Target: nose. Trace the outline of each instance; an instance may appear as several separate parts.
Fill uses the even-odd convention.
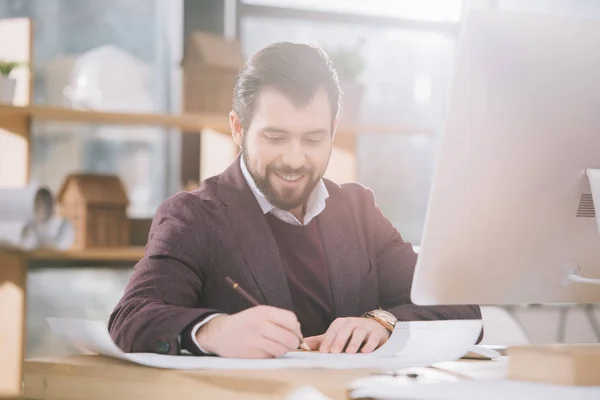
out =
[[[282,161],[285,166],[291,169],[296,170],[301,168],[305,165],[306,159],[305,153],[302,144],[298,141],[292,141],[286,148],[282,156]]]

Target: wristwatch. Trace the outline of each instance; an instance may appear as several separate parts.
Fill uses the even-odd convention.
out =
[[[393,332],[395,325],[398,321],[398,320],[394,315],[389,312],[379,309],[375,309],[377,310],[372,310],[365,313],[362,317],[372,319],[376,321],[382,325],[391,333]]]

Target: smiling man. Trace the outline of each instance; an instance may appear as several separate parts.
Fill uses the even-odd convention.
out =
[[[183,353],[252,358],[275,357],[298,348],[303,337],[313,350],[336,353],[371,352],[386,342],[397,321],[482,318],[478,306],[450,306],[420,307],[410,303],[410,289],[417,256],[379,209],[371,191],[357,183],[337,184],[322,177],[330,159],[338,118],[340,92],[337,75],[327,55],[318,48],[302,44],[276,43],[256,53],[240,71],[235,84],[230,124],[233,137],[242,152],[229,168],[219,175],[206,180],[198,190],[180,193],[167,200],[159,207],[153,221],[145,256],[137,265],[123,296],[110,317],[109,330],[116,343],[126,352]],[[229,276],[264,306],[254,307],[225,281]]]

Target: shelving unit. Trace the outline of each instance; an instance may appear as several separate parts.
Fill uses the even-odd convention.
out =
[[[216,169],[228,164],[238,151],[232,141],[222,139],[230,136],[229,119],[227,113],[217,114],[187,113],[178,115],[164,114],[115,112],[73,109],[51,106],[31,105],[32,93],[32,68],[17,71],[18,89],[14,105],[0,104],[0,167],[0,186],[24,186],[29,181],[31,130],[33,120],[39,121],[87,124],[165,127],[187,134],[203,134],[202,156],[206,155],[219,164]],[[333,175],[328,177],[345,179],[356,175],[356,138],[359,133],[382,134],[430,134],[430,131],[404,126],[374,125],[338,126],[329,168],[335,171]],[[33,65],[32,32],[31,20],[23,19],[1,21],[4,34],[3,37],[12,37],[11,41],[0,42],[0,58],[11,58]],[[45,261],[115,261],[136,262],[143,257],[143,249],[138,248],[56,252],[41,251],[30,254],[31,259]]]
[[[29,146],[31,124],[32,120],[113,125],[146,126],[159,126],[167,128],[172,128],[187,134],[201,134],[203,130],[208,129],[219,134],[229,136],[228,116],[219,114],[183,114],[179,115],[103,112],[43,106],[13,106],[0,104],[0,130],[0,134],[7,133],[17,135]],[[143,257],[143,248],[123,248],[65,252],[51,251],[41,251],[30,253],[29,258],[35,261],[50,262],[57,262],[61,260],[72,262],[76,261],[97,263],[104,261],[125,263],[129,262],[133,264]],[[373,125],[358,125],[354,126],[340,126],[336,135],[334,153],[337,151],[350,157],[354,157],[357,133],[362,132],[376,134],[386,134],[411,133],[430,134],[430,131],[399,126]],[[24,160],[20,160],[21,167],[17,165],[15,169],[22,168],[29,168],[29,153],[27,152]],[[232,142],[230,155],[236,153]]]

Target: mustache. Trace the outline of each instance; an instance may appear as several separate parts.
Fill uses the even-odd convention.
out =
[[[304,175],[308,175],[312,174],[313,170],[312,168],[306,166],[296,169],[284,166],[271,166],[267,168],[267,172],[272,172],[277,173],[283,175],[288,175],[295,174]]]

